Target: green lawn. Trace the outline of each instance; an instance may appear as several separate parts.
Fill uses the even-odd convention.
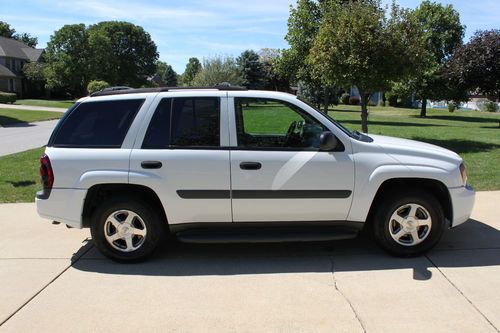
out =
[[[74,104],[74,101],[66,100],[55,100],[33,99],[19,99],[13,104],[21,105],[38,106],[55,107],[62,108],[66,108],[66,109],[70,107]]]
[[[27,110],[7,109],[0,109],[0,127],[5,127],[5,126],[17,123],[28,123],[38,121],[50,120],[54,119],[58,119],[64,114],[60,112],[40,111]]]
[[[34,201],[35,193],[42,188],[39,181],[39,159],[45,148],[38,148],[32,150],[0,157],[0,202],[4,203],[15,202],[30,202]]]
[[[464,158],[468,171],[469,181],[476,190],[500,190],[500,114],[461,110],[451,113],[446,110],[429,109],[426,118],[419,118],[419,110],[387,107],[374,107],[369,109],[369,133],[399,137],[422,141],[438,145],[454,151]],[[358,107],[338,105],[328,114],[347,127],[353,129],[360,130],[360,115]]]

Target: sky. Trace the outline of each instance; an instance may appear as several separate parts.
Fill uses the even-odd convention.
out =
[[[26,0],[19,1],[0,0],[0,21],[6,21],[18,32],[27,32],[38,37],[39,43],[38,47],[45,47],[51,35],[65,24],[84,23],[88,25],[107,20],[123,20],[142,26],[151,36],[158,48],[161,60],[171,64],[178,73],[182,73],[189,58],[194,56],[200,59],[216,56],[237,56],[246,49],[258,50],[262,48],[286,48],[287,44],[284,38],[287,31],[287,21],[289,14],[289,6],[296,3],[296,0],[146,0],[142,1],[122,0]],[[451,4],[460,12],[462,24],[466,24],[466,42],[476,30],[500,29],[500,0],[460,0],[458,1],[438,1],[447,4]],[[414,8],[420,4],[420,0],[398,0],[398,4],[403,7]]]

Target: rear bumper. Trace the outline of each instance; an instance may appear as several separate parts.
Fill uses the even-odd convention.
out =
[[[82,228],[82,213],[84,201],[87,191],[88,190],[70,189],[52,189],[49,196],[45,199],[41,196],[37,196],[35,200],[38,214],[42,217],[50,220],[60,222],[76,228]]]
[[[469,219],[472,211],[475,200],[475,193],[473,189],[468,185],[462,187],[449,189],[452,202],[453,212],[453,220],[451,224],[451,228],[463,223]]]

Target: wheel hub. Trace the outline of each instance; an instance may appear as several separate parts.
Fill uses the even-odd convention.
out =
[[[389,226],[389,232],[394,241],[404,246],[413,246],[418,244],[425,240],[429,234],[432,226],[432,221],[429,213],[424,206],[414,203],[410,203],[398,207],[393,213],[390,219]]]

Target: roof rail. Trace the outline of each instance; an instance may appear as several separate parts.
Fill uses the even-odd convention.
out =
[[[244,91],[249,89],[239,86],[233,86],[222,83],[214,86],[210,86],[202,87],[204,86],[190,87],[169,87],[147,88],[141,88],[117,87],[113,87],[107,88],[97,92],[92,93],[90,96],[93,97],[114,95],[118,95],[138,93],[156,93],[169,91],[182,90],[213,89],[223,91]]]

